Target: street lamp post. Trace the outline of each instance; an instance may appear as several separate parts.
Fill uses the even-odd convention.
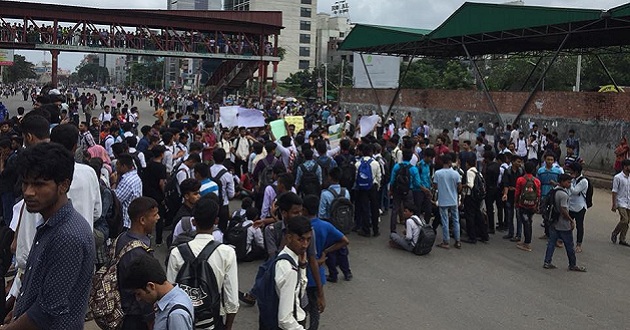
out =
[[[324,103],[327,103],[328,99],[328,65],[327,63],[323,63],[325,71],[324,84]]]

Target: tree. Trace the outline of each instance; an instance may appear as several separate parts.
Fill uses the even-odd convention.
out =
[[[423,58],[415,61],[411,65],[406,75],[405,74],[408,63],[401,66],[401,83],[402,88],[433,89],[455,89],[470,88],[472,82],[472,78],[469,71],[465,65],[457,60],[448,60]]]
[[[14,62],[12,66],[5,67],[3,80],[10,83],[14,83],[26,79],[34,79],[37,77],[36,73],[34,69],[34,63],[28,62],[24,56],[15,53],[14,58]]]
[[[85,64],[78,67],[77,75],[78,81],[90,84],[93,83],[105,84],[109,79],[109,73],[107,68],[102,67],[95,63],[88,63],[90,64]]]
[[[314,69],[312,72],[308,70],[299,71],[289,75],[282,87],[285,87],[297,97],[304,98],[315,98],[317,95],[317,69]]]
[[[134,85],[138,84],[153,89],[160,89],[162,86],[162,82],[164,66],[164,61],[159,61],[153,57],[146,57],[142,63],[133,63],[128,71],[127,79],[126,83],[129,85]]]

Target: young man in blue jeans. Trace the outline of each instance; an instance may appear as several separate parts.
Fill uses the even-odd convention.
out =
[[[581,272],[586,272],[586,268],[582,266],[577,266],[576,261],[576,257],[573,242],[573,236],[572,232],[575,227],[575,220],[570,216],[568,207],[569,203],[569,195],[567,189],[571,187],[572,176],[565,174],[561,174],[558,179],[558,183],[559,187],[553,188],[558,190],[555,194],[555,208],[558,213],[558,220],[549,225],[549,235],[543,268],[548,269],[553,269],[558,268],[552,264],[552,258],[555,250],[557,239],[563,240],[569,262],[569,270]]]
[[[443,242],[437,245],[439,248],[449,249],[449,243],[450,239],[449,232],[449,213],[453,220],[454,224],[453,228],[456,248],[461,248],[460,235],[459,215],[458,208],[459,201],[458,197],[462,189],[461,178],[460,174],[452,168],[452,160],[450,155],[442,155],[440,159],[442,164],[443,168],[435,172],[434,176],[433,183],[438,192],[438,203],[443,233],[442,234]]]

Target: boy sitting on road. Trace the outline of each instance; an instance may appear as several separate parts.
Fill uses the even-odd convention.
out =
[[[410,202],[405,202],[403,209],[403,215],[406,219],[406,228],[403,232],[404,237],[393,231],[390,235],[390,239],[389,243],[392,248],[403,249],[412,252],[418,240],[421,228],[420,228],[419,224],[421,221],[418,216],[414,215],[416,209],[414,204]]]

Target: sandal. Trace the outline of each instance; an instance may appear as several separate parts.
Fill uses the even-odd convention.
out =
[[[448,243],[442,242],[444,243],[437,244],[436,246],[444,249],[450,249],[450,247]]]
[[[460,241],[458,241],[454,244],[455,248],[460,249],[461,249],[461,245],[462,246]]]
[[[570,266],[568,270],[571,271],[582,272],[586,272],[586,268],[583,266],[572,266],[571,268]]]
[[[577,245],[575,249],[576,254],[577,253],[581,253],[582,252],[582,248],[581,245]]]

